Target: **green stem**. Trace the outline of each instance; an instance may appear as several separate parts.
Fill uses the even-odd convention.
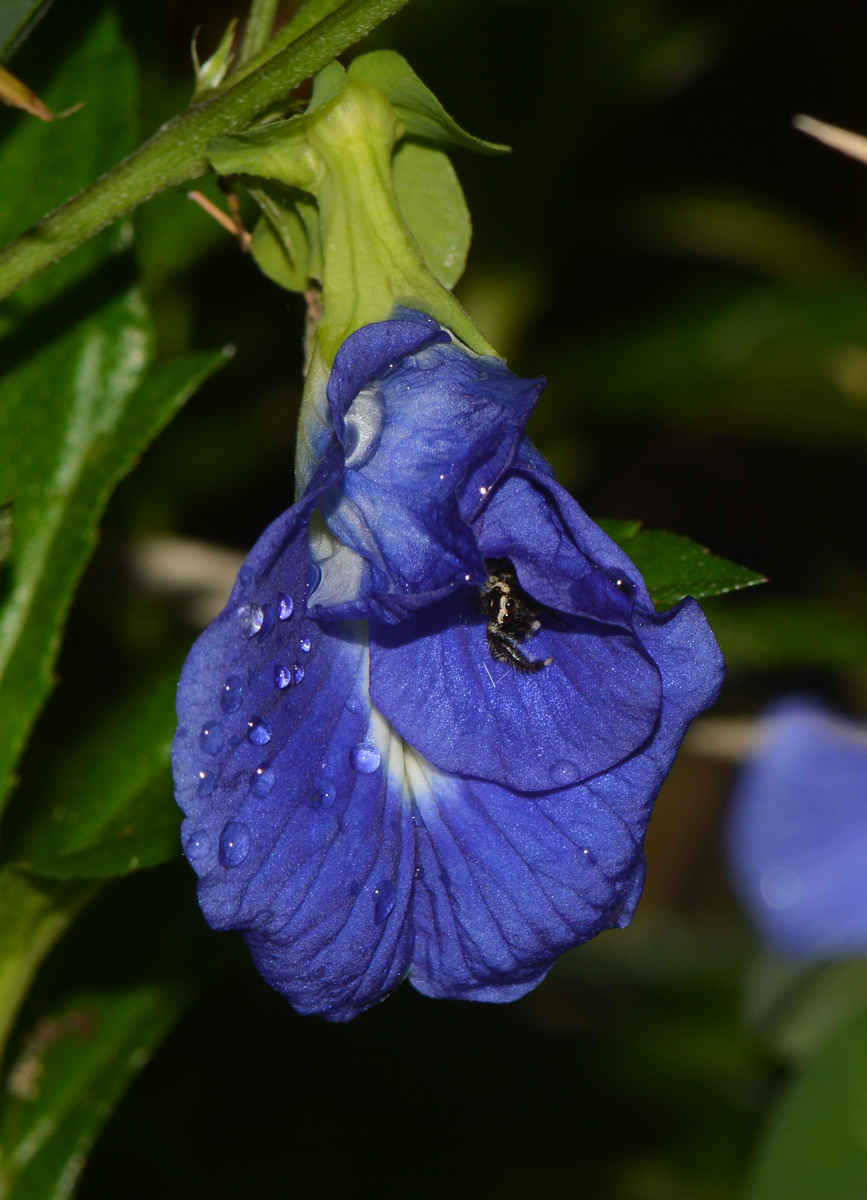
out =
[[[348,0],[338,9],[227,90],[173,118],[127,159],[7,246],[0,254],[0,300],[6,297],[38,273],[159,192],[210,172],[205,150],[211,138],[248,124],[256,115],[286,97],[291,90],[402,7],[409,0]]]
[[[0,872],[0,1058],[20,1006],[41,962],[78,913],[102,886],[102,882],[86,881],[63,882],[37,878],[5,866]]]
[[[252,0],[250,10],[244,30],[243,40],[239,56],[239,65],[245,64],[265,49],[269,41],[275,18],[279,0]]]
[[[345,0],[308,0],[307,4],[263,47],[251,59],[245,59],[242,54],[239,64],[216,91],[222,92],[253,72],[278,53],[296,41],[304,34],[341,8]],[[268,0],[257,0],[263,4]],[[251,20],[254,15],[251,8]]]

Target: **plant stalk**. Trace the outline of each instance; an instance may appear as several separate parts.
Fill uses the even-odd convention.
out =
[[[0,251],[0,299],[5,298],[30,279],[87,240],[161,191],[210,172],[205,150],[212,137],[242,128],[263,110],[285,98],[292,89],[409,2],[405,0],[348,0],[338,9],[228,89],[176,116],[123,162]]]

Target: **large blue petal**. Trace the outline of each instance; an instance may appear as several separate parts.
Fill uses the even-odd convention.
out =
[[[819,705],[791,699],[775,706],[763,721],[759,744],[737,781],[730,820],[729,841],[736,887],[771,948],[779,953],[798,956],[834,957],[863,954],[867,948],[867,732],[863,724],[836,718]]]
[[[200,877],[200,904],[213,928],[243,930],[263,976],[302,1012],[318,1012],[334,1020],[347,1020],[390,991],[406,970],[413,941],[408,909],[415,863],[411,814],[369,742],[370,709],[367,694],[367,653],[363,626],[320,625],[303,615],[311,568],[306,538],[309,505],[302,503],[273,523],[245,562],[226,610],[197,641],[184,669],[178,696],[179,727],[173,751],[178,800],[186,814],[183,830],[185,851]]]
[[[427,787],[414,784],[418,819],[418,865],[413,907],[415,945],[409,977],[415,987],[429,995],[495,1001],[510,1001],[535,986],[560,954],[605,929],[628,924],[639,898],[644,878],[643,841],[653,803],[693,714],[715,700],[721,677],[721,664],[700,682],[687,666],[694,651],[707,643],[707,623],[692,600],[645,632],[652,653],[666,647],[661,721],[649,748],[588,782],[543,795],[521,796],[493,784],[447,776],[429,767],[424,774]],[[421,772],[406,772],[411,782]]]
[[[588,778],[619,763],[650,739],[659,719],[662,691],[658,668],[635,633],[631,579],[643,587],[633,565],[556,485],[510,471],[475,525],[486,558],[510,557],[528,594],[555,611],[540,610],[541,630],[524,644],[528,658],[554,661],[538,672],[524,675],[493,660],[488,646],[484,623],[469,587],[396,627],[372,624],[371,688],[374,702],[407,740],[443,770],[484,779],[523,791],[538,791]],[[607,566],[625,563],[631,573],[613,571],[613,579],[581,547],[587,542],[607,555]],[[629,587],[616,584],[621,575]]]
[[[346,448],[345,478],[322,500],[321,509],[331,532],[365,564],[335,576],[332,561],[323,561],[323,582],[312,598],[313,612],[328,617],[373,616],[385,622],[397,621],[445,595],[459,583],[484,580],[484,566],[469,523],[514,457],[524,424],[543,387],[543,380],[520,380],[498,359],[475,356],[456,343],[433,344],[427,326],[406,319],[368,325],[348,338],[337,357],[329,386],[337,435]]]

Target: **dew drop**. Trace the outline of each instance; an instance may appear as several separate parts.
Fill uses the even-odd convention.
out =
[[[246,604],[238,607],[237,614],[238,619],[243,635],[247,638],[252,638],[260,632],[264,621],[264,611],[258,604]]]
[[[334,801],[336,794],[336,788],[330,781],[319,779],[314,781],[314,788],[309,801],[312,807],[329,807]]]
[[[187,836],[184,840],[184,851],[187,857],[191,862],[200,860],[208,854],[210,846],[206,834],[202,831],[197,831]]]
[[[294,604],[292,598],[288,594],[280,593],[277,598],[277,618],[281,621],[285,621],[291,618],[294,610]]]
[[[231,675],[225,681],[221,690],[220,701],[221,707],[225,713],[235,712],[241,705],[244,689],[244,681],[239,675]]]
[[[261,627],[259,631],[259,637],[260,641],[265,639],[270,633],[274,627],[276,619],[274,607],[269,604],[265,604],[262,608],[263,618]]]
[[[299,646],[300,650],[304,653],[309,653],[311,648],[311,642],[309,638],[305,636],[300,639]]]
[[[214,790],[216,779],[215,773],[211,771],[202,770],[197,773],[198,784],[197,789],[198,796],[204,798],[211,795]]]
[[[575,782],[580,776],[581,772],[579,767],[574,763],[566,759],[555,762],[549,771],[550,777],[555,784],[567,784]]]
[[[287,688],[292,682],[292,673],[286,666],[279,664],[275,664],[274,669],[274,678],[276,687],[281,690]]]
[[[360,702],[353,698],[351,698],[346,701],[345,706],[349,712],[357,715],[362,712],[362,707]]]
[[[305,673],[304,665],[296,664],[294,668],[294,679],[296,684],[301,682],[304,679]]]
[[[350,763],[354,770],[361,774],[371,774],[379,768],[381,761],[381,755],[375,746],[369,742],[355,744],[350,751]]]
[[[259,798],[262,798],[268,795],[272,789],[276,780],[276,775],[274,769],[267,763],[263,763],[258,766],[251,777],[250,789],[253,795]]]
[[[227,824],[222,831],[219,842],[219,857],[221,864],[225,867],[230,867],[238,865],[246,858],[250,848],[250,832],[245,823],[237,821],[232,821]]]
[[[218,723],[214,722],[210,722],[201,729],[199,737],[199,747],[201,751],[212,755],[216,755],[222,750],[224,743],[224,732],[222,726]]]
[[[395,899],[395,889],[390,880],[384,880],[376,885],[374,892],[374,922],[378,925],[383,924],[394,907]]]
[[[247,740],[253,744],[261,746],[267,744],[271,738],[271,730],[268,724],[259,717],[252,717],[247,723]]]

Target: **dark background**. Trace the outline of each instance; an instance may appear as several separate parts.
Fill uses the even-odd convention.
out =
[[[867,676],[845,633],[867,619],[867,550],[861,533],[867,421],[867,169],[813,143],[790,127],[796,111],[867,132],[867,8],[852,3],[772,0],[415,0],[363,45],[399,49],[464,128],[514,147],[504,160],[454,154],[477,231],[460,298],[516,372],[550,378],[530,433],[591,515],[644,519],[646,526],[676,530],[770,577],[761,594],[725,597],[707,607],[731,665],[719,714],[748,716],[780,691],[809,688],[854,713],[867,708]],[[406,988],[346,1028],[299,1017],[254,974],[239,939],[207,933],[195,907],[192,873],[181,862],[111,885],[43,975],[91,967],[134,973],[141,946],[164,945],[167,965],[201,956],[201,997],[130,1091],[84,1169],[81,1200],[320,1195],[357,1197],[572,1196],[617,1200],[722,1200],[736,1195],[783,1066],[742,1020],[740,995],[752,939],[726,889],[718,838],[729,768],[710,758],[684,754],[664,790],[650,834],[648,890],[634,927],[569,954],[533,996],[506,1007],[428,1001]],[[169,532],[245,549],[292,499],[293,430],[300,396],[303,301],[278,290],[179,190],[150,203],[138,216],[136,250],[164,353],[234,344],[237,355],[191,402],[116,494],[71,620],[58,690],[44,719],[72,729],[91,705],[105,706],[130,676],[186,650],[194,633],[168,604],[139,594],[122,566],[131,538]],[[190,99],[189,40],[197,25],[202,58],[214,48],[236,5],[188,0],[124,1],[117,6],[143,71],[142,137]],[[70,31],[58,0],[27,49],[49,63]],[[772,633],[781,611],[790,623],[785,646]]]

